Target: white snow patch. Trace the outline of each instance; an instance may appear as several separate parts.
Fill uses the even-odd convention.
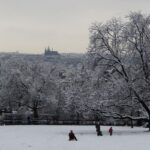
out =
[[[0,126],[0,150],[139,150],[143,149],[144,150],[148,150],[150,146],[150,132],[145,132],[148,130],[144,128],[135,128],[131,129],[130,127],[113,127],[114,132],[113,136],[109,136],[108,131],[109,127],[101,127],[103,134],[103,136],[96,136],[95,127],[93,126],[50,126],[45,125],[41,126]],[[78,141],[68,141],[68,134],[70,130],[73,130],[75,134],[78,139]]]

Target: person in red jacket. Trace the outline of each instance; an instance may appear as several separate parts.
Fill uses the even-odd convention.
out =
[[[69,141],[75,140],[76,142],[77,140],[77,139],[73,131],[71,130],[69,134]]]
[[[112,126],[111,128],[110,126],[109,133],[111,137],[113,133],[113,131]]]

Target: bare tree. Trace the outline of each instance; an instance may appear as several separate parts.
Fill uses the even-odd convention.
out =
[[[95,68],[99,67],[101,70],[105,68],[104,74],[107,75],[107,80],[111,81],[116,89],[117,87],[124,88],[124,92],[120,98],[119,105],[125,106],[123,98],[124,99],[125,97],[127,106],[131,107],[136,105],[136,103],[140,104],[141,108],[141,114],[140,119],[142,118],[145,120],[149,121],[149,128],[150,126],[150,115],[149,100],[147,99],[149,95],[149,43],[149,39],[150,27],[149,29],[150,21],[150,16],[145,16],[140,13],[131,13],[129,16],[129,21],[123,23],[117,19],[113,19],[105,24],[93,24],[90,30],[91,35],[90,38],[89,54],[93,61],[93,67]],[[134,118],[132,115],[121,116],[127,118],[137,119],[137,117]],[[113,95],[115,95],[115,91],[114,89]],[[147,115],[149,118],[146,117],[146,113]],[[117,99],[115,97],[112,99]]]

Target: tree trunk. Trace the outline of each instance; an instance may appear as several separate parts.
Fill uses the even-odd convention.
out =
[[[131,118],[130,122],[131,120],[131,128],[135,127],[133,125],[133,119]]]
[[[150,132],[150,113],[149,115],[148,126]]]
[[[34,118],[38,119],[37,118],[39,117],[38,113],[38,110],[35,106],[33,109],[33,114]]]

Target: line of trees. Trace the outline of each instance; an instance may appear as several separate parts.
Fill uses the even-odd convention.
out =
[[[4,57],[0,57],[0,109],[9,109],[18,111],[21,109],[30,110],[35,118],[39,118],[39,114],[45,113],[50,114],[55,114],[55,119],[59,120],[67,118],[73,120],[94,120],[100,123],[108,122],[112,123],[112,119],[128,119],[133,126],[133,121],[141,120],[149,124],[149,131],[150,129],[150,49],[150,15],[144,15],[138,11],[130,14],[122,21],[115,18],[105,23],[94,23],[90,28],[90,40],[87,54],[83,60],[83,62],[75,66],[70,66],[58,63],[53,64],[49,62],[40,59],[35,61],[31,60],[27,60],[20,56]]]

